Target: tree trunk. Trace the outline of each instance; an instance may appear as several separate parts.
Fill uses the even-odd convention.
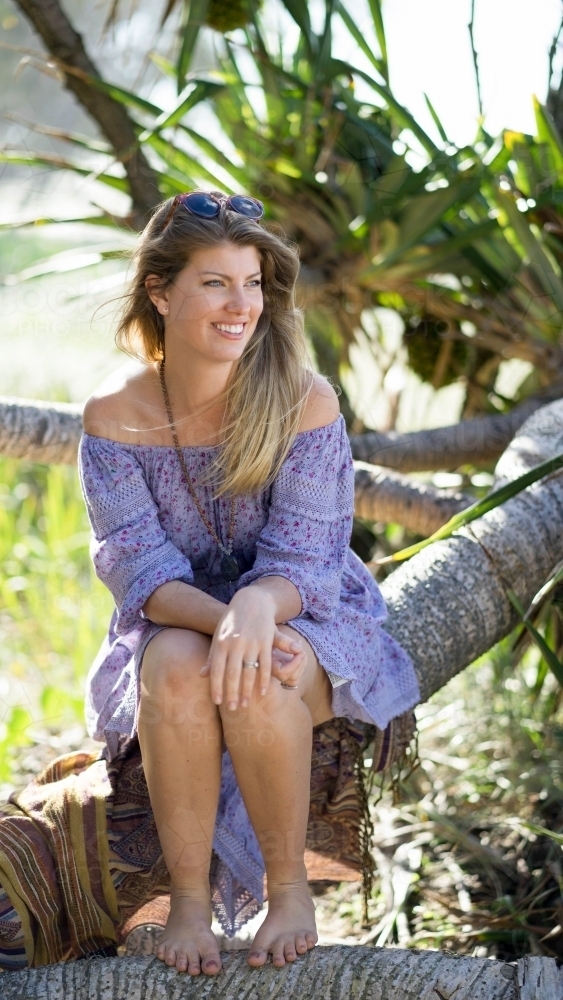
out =
[[[559,472],[548,476],[447,539],[429,546],[388,576],[381,586],[389,611],[389,617],[385,625],[412,657],[421,684],[421,700],[425,701],[455,675],[506,635],[516,623],[516,615],[506,595],[506,588],[513,588],[525,608],[563,557],[563,474]],[[554,455],[563,453],[563,400],[542,408],[525,423],[499,463],[500,478],[505,482]]]
[[[86,52],[81,36],[76,32],[57,0],[15,0],[16,5],[31,23],[42,39],[48,51],[55,59],[64,77],[65,84],[95,121],[115,152],[116,156],[123,164],[127,177],[133,205],[133,213],[130,222],[139,230],[147,223],[150,211],[162,200],[158,187],[156,175],[139,146],[134,126],[124,107],[89,81],[91,77],[100,79],[100,74]]]
[[[82,432],[81,406],[70,404],[45,402],[5,397],[0,400],[0,454],[47,464],[76,463],[78,443]]]
[[[430,535],[457,513],[470,505],[474,498],[466,494],[444,491],[388,470],[355,462],[355,515],[368,520],[399,524],[411,531],[424,536]]]
[[[205,996],[206,1000],[243,996],[259,1000],[274,997],[304,1000],[347,1000],[351,995],[357,1000],[519,1000],[562,1000],[563,970],[557,968],[554,959],[522,959],[517,967],[498,961],[432,952],[345,946],[318,947],[279,970],[270,964],[260,970],[250,970],[244,952],[223,953],[224,969],[215,977],[192,977],[168,968],[155,958],[92,959],[6,974],[1,977],[3,1000],[157,1000],[181,1000]]]
[[[562,396],[563,386],[558,381],[537,396],[531,397],[508,413],[467,419],[453,425],[421,431],[401,434],[395,432],[383,433],[370,431],[350,437],[352,451],[355,459],[405,472],[454,469],[468,463],[475,465],[492,462],[501,455],[517,431],[532,413]]]

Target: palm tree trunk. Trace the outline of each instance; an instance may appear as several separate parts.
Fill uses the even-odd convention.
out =
[[[520,960],[517,967],[500,961],[432,952],[345,946],[318,947],[279,970],[270,965],[260,970],[250,970],[244,952],[223,953],[224,969],[217,977],[192,977],[168,968],[155,958],[93,959],[4,974],[1,979],[3,1000],[113,1000],[150,998],[156,1000],[200,998],[204,994],[207,1000],[251,995],[256,1000],[265,1000],[273,995],[298,999],[347,1000],[352,995],[358,1000],[448,1000],[454,997],[458,1000],[560,1000],[563,988],[563,972],[551,958],[527,958]]]
[[[441,490],[389,470],[355,462],[355,513],[357,517],[376,522],[400,524],[412,532],[427,537],[448,521],[451,517],[471,504],[474,498],[466,494]]]
[[[0,400],[0,454],[46,464],[75,463],[78,445],[82,431],[81,406],[61,403],[54,403],[5,397]]]
[[[542,393],[530,398],[506,414],[498,414],[464,420],[456,424],[422,431],[401,434],[396,432],[382,433],[370,431],[350,437],[354,459],[404,472],[454,469],[466,463],[478,465],[496,460],[502,454],[517,431],[531,414],[548,403],[562,397],[563,385],[557,382],[545,389]]]
[[[506,594],[506,588],[513,588],[525,608],[563,557],[563,474],[554,473],[456,533],[450,539],[434,543],[388,576],[381,586],[390,613],[385,628],[393,634],[412,657],[421,685],[421,700],[425,701],[455,675],[509,633],[516,622],[516,616]],[[554,455],[563,453],[563,401],[557,401],[539,410],[524,424],[499,463],[499,479],[505,482]]]

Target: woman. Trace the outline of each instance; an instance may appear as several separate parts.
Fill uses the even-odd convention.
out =
[[[312,727],[338,715],[381,726],[419,700],[417,682],[408,656],[379,628],[386,614],[376,583],[349,547],[353,510],[353,469],[348,441],[335,392],[308,364],[301,319],[293,299],[299,264],[296,250],[259,223],[264,210],[255,199],[191,192],[160,205],[140,239],[132,288],[118,332],[117,345],[144,361],[144,370],[87,401],[80,452],[81,479],[94,534],[92,551],[96,570],[117,601],[107,638],[89,674],[87,700],[88,730],[115,754],[122,735],[138,734],[150,798],[171,883],[171,911],[157,954],[166,963],[192,975],[217,973],[222,965],[211,925],[212,909],[230,934],[258,910],[263,902],[263,874],[267,876],[268,912],[249,951],[248,964],[262,967],[269,955],[278,968],[312,948],[318,938],[303,858],[308,814]]]

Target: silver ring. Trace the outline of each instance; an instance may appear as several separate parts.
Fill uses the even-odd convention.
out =
[[[280,682],[281,686],[286,689],[292,690],[296,690],[298,687],[298,685],[290,685],[284,682]]]
[[[243,661],[243,665],[242,663],[243,668],[252,668],[256,669],[260,666],[258,661]]]

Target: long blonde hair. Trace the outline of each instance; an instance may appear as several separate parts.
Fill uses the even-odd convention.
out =
[[[231,374],[226,390],[226,403],[219,455],[211,470],[218,496],[256,493],[273,482],[293,442],[313,379],[313,373],[304,335],[302,314],[295,304],[295,287],[299,271],[299,255],[295,246],[264,227],[232,211],[222,210],[217,218],[203,219],[191,214],[181,205],[177,206],[169,223],[164,225],[172,204],[171,198],[158,207],[143,233],[133,256],[135,272],[116,333],[116,344],[122,351],[148,364],[164,358],[164,320],[149,297],[145,285],[148,274],[158,275],[163,290],[170,285],[195,252],[225,243],[256,247],[261,260],[264,307],[256,328]]]

